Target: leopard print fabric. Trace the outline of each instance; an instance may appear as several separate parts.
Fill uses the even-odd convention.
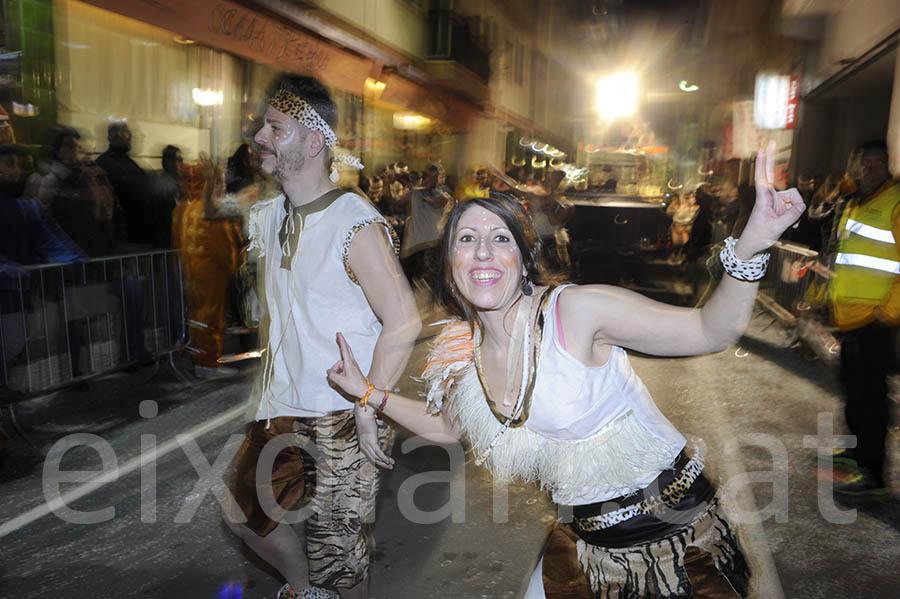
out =
[[[272,96],[269,103],[272,107],[296,120],[310,130],[322,132],[328,147],[333,147],[337,142],[337,137],[330,125],[323,119],[309,103],[288,90],[280,89]]]

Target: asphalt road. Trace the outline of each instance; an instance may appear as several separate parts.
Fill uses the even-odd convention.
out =
[[[281,582],[244,550],[221,522],[218,499],[230,443],[239,441],[245,419],[243,407],[254,374],[186,387],[164,370],[154,377],[149,369],[95,382],[89,392],[63,392],[22,405],[19,412],[34,448],[15,437],[0,472],[0,598],[260,598],[273,596]],[[732,509],[741,514],[743,538],[759,583],[758,597],[891,597],[900,583],[900,503],[896,495],[884,503],[831,504],[831,494],[816,491],[831,475],[817,468],[814,449],[803,444],[841,406],[835,376],[765,317],[757,314],[740,346],[709,356],[675,359],[632,356],[632,362],[663,411],[687,437],[701,441]],[[483,470],[468,462],[449,473],[448,452],[439,447],[411,448],[402,434],[393,452],[398,466],[385,476],[376,526],[377,547],[370,592],[377,599],[436,597],[518,597],[557,511],[533,484],[496,489]],[[89,471],[80,481],[46,484],[56,463],[63,472]],[[407,372],[417,373],[426,346],[420,342]],[[408,518],[411,505],[434,523],[414,523]],[[898,491],[897,468],[892,468],[891,487]],[[408,378],[402,388],[414,393],[417,384]],[[897,431],[889,439],[896,458]]]

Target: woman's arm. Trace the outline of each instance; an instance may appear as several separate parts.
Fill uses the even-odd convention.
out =
[[[654,301],[624,289],[600,285],[569,288],[561,294],[559,307],[567,346],[572,345],[570,351],[585,363],[595,363],[598,356],[608,355],[608,345],[618,345],[654,355],[691,355],[721,350],[739,339],[751,316],[759,283],[742,281],[725,275],[708,302],[700,309],[681,308]],[[756,202],[742,236],[734,250],[738,259],[745,260],[766,249],[792,224],[803,214],[805,206],[797,189],[779,192],[773,188],[775,144],[770,143],[768,150],[759,150],[756,166]]]
[[[459,440],[459,433],[444,413],[436,415],[428,414],[422,401],[408,398],[392,392],[388,392],[388,397],[383,409],[383,413],[397,423],[414,433],[436,443],[448,443]],[[347,394],[354,398],[364,397],[368,388],[365,378],[354,357],[351,349],[341,333],[337,333],[336,337],[342,358],[327,371],[328,379]],[[368,398],[366,408],[356,404],[356,413],[358,418],[374,419],[377,409],[384,400],[384,389],[373,389]],[[376,465],[387,468],[392,467],[394,460],[379,450],[378,452],[372,451],[369,457]]]

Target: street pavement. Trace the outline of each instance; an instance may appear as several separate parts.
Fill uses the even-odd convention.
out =
[[[96,381],[87,392],[66,391],[27,402],[17,410],[31,445],[14,436],[0,471],[0,598],[269,598],[281,586],[277,576],[245,550],[221,522],[218,499],[229,443],[238,443],[246,420],[244,405],[255,373],[245,364],[243,375],[227,380],[183,385],[164,368],[155,377],[149,368]],[[831,503],[831,492],[816,492],[832,475],[817,464],[811,436],[836,413],[836,428],[843,427],[835,375],[766,316],[757,313],[740,345],[709,356],[669,359],[631,355],[632,362],[662,410],[685,435],[704,446],[710,468],[742,525],[742,537],[758,582],[757,597],[822,598],[893,597],[900,583],[900,511],[898,469],[893,467],[889,478],[894,494],[886,503]],[[397,466],[384,477],[375,531],[377,541],[370,593],[376,599],[439,597],[480,598],[518,597],[557,513],[535,484],[495,488],[484,470],[467,461],[450,472],[448,449],[430,446],[413,449],[414,440],[401,432],[394,450]],[[83,444],[61,454],[61,471],[106,471],[99,483],[62,482],[55,503],[56,486],[44,484],[47,452],[70,441]],[[418,373],[433,329],[425,329],[406,373]],[[400,391],[415,395],[420,386],[405,376]],[[73,523],[86,512],[95,512],[95,523]],[[888,439],[896,465],[897,430]],[[418,510],[418,523],[410,522],[411,506]]]

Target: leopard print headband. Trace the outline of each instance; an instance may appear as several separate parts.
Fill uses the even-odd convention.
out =
[[[326,145],[334,150],[337,143],[337,136],[330,126],[307,101],[299,97],[295,94],[285,89],[279,89],[272,97],[269,102],[270,106],[294,119],[310,130],[321,132],[325,139]],[[335,160],[360,170],[364,168],[360,160],[351,154],[335,152]]]
[[[294,119],[309,129],[320,132],[324,135],[327,147],[333,147],[337,142],[337,138],[333,130],[327,123],[306,100],[299,98],[296,94],[284,89],[279,89],[272,97],[269,102],[272,107]]]

